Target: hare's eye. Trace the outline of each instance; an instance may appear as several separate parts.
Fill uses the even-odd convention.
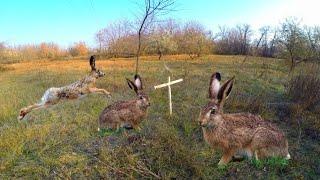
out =
[[[142,101],[143,97],[142,96],[139,97]]]
[[[211,114],[215,114],[216,113],[216,109],[212,108],[211,110]]]

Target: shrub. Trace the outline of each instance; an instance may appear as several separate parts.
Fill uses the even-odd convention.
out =
[[[39,45],[39,52],[38,57],[43,58],[54,58],[58,57],[62,55],[62,52],[57,44],[51,43],[46,43],[44,42]]]
[[[14,68],[5,66],[4,65],[0,65],[0,72],[6,72],[4,71],[14,70]]]
[[[287,88],[287,93],[292,99],[295,103],[299,104],[299,106],[303,109],[311,109],[318,105],[320,101],[320,79],[319,75],[320,69],[319,65],[311,64],[303,68],[295,75],[293,75],[289,81]]]
[[[69,53],[73,56],[84,56],[88,54],[88,49],[85,43],[83,42],[78,42],[80,43],[76,43],[71,47],[69,49]]]

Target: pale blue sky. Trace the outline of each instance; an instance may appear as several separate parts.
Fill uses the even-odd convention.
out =
[[[95,46],[94,34],[100,29],[104,27],[111,22],[121,19],[133,19],[137,9],[135,2],[139,2],[139,0],[0,0],[0,42],[5,41],[8,45],[31,44],[43,42],[54,42],[66,47],[77,41],[84,41],[91,46]],[[210,30],[215,31],[219,25],[235,25],[241,23],[248,23],[255,29],[263,25],[276,25],[287,16],[295,16],[301,19],[304,24],[313,25],[320,25],[319,1],[315,0],[214,0],[176,0],[176,11],[168,16],[182,21],[195,20],[201,22]]]

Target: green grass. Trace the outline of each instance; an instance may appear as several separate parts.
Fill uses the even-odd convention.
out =
[[[293,115],[283,110],[267,104],[291,101],[285,94],[284,84],[288,81],[288,70],[282,60],[255,58],[250,58],[242,64],[243,57],[233,56],[207,56],[194,60],[171,60],[166,63],[174,72],[172,79],[184,78],[183,82],[172,86],[173,94],[173,115],[169,116],[168,110],[167,89],[153,90],[153,86],[167,81],[168,73],[164,70],[162,62],[151,60],[142,60],[140,72],[146,91],[149,95],[151,103],[147,119],[141,125],[142,131],[111,132],[107,131],[101,134],[97,132],[99,113],[108,105],[119,100],[135,98],[134,92],[127,87],[124,77],[133,77],[134,68],[132,59],[116,62],[97,61],[97,66],[102,68],[106,72],[106,76],[98,81],[97,86],[109,90],[113,95],[111,99],[101,95],[91,94],[79,100],[67,101],[46,109],[35,111],[26,116],[26,121],[20,122],[16,119],[20,108],[38,101],[46,89],[53,86],[58,87],[74,82],[88,73],[87,61],[78,61],[82,68],[75,68],[77,63],[68,66],[66,71],[39,66],[36,70],[28,71],[20,71],[19,67],[14,68],[9,65],[1,66],[0,81],[0,179],[15,178],[31,179],[48,178],[105,178],[109,179],[130,178],[176,178],[180,179],[191,178],[216,179],[226,178],[249,179],[299,179],[320,179],[320,150],[319,139],[310,137],[303,128],[300,135]],[[201,130],[196,121],[200,108],[207,103],[207,92],[210,74],[215,71],[221,72],[223,81],[235,75],[236,79],[233,91],[225,106],[225,112],[241,112],[246,111],[257,114],[275,123],[286,132],[289,142],[289,150],[293,160],[270,159],[260,162],[246,160],[239,162],[232,162],[223,168],[218,168],[217,164],[221,156],[221,152],[212,153],[210,147],[204,142]],[[317,113],[307,112],[308,116],[303,117],[304,120],[319,118]],[[102,62],[108,63],[108,66],[101,66]],[[33,65],[38,66],[42,62],[38,62]],[[58,63],[58,61],[50,61],[50,63]]]

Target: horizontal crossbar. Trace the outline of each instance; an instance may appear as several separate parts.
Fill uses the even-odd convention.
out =
[[[183,79],[179,79],[177,80],[171,81],[168,83],[161,84],[153,87],[156,89],[161,88],[174,84],[178,83],[183,81]]]

